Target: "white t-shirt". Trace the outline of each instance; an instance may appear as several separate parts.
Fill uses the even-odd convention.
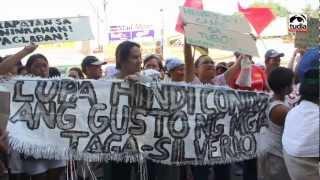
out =
[[[318,105],[312,102],[303,100],[300,104],[289,111],[286,118],[285,123],[284,131],[282,139],[283,149],[290,155],[297,157],[319,157],[319,148],[320,144],[319,139],[319,121],[320,109]]]
[[[223,74],[219,74],[221,75],[216,76],[212,79],[210,80],[210,84],[214,85],[223,86],[227,86],[227,81],[226,83],[225,75]],[[195,76],[192,82],[190,83],[193,84],[202,84],[202,83],[199,78]]]

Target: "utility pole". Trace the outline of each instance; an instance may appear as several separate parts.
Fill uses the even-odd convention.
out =
[[[162,8],[160,9],[161,21],[161,47],[160,45],[161,49],[161,55],[163,59],[164,57],[164,40],[165,42],[164,33],[164,9]]]

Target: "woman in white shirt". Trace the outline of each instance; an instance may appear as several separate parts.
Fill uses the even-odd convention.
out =
[[[269,74],[268,79],[268,83],[270,88],[273,92],[272,100],[268,107],[267,114],[268,112],[268,121],[269,127],[268,127],[264,136],[264,144],[268,150],[266,154],[258,158],[259,170],[258,174],[260,180],[272,180],[277,179],[286,180],[290,180],[289,174],[288,174],[282,154],[282,144],[281,140],[286,116],[289,110],[289,106],[285,103],[285,99],[286,95],[290,94],[292,90],[294,75],[293,71],[286,68],[280,67],[275,69]]]
[[[59,178],[62,173],[65,166],[65,161],[58,160],[35,159],[30,156],[21,155],[17,152],[13,151],[10,157],[10,161],[9,165],[12,173],[11,179],[19,179],[44,180],[42,179],[51,180],[55,180],[59,179]],[[27,70],[29,74],[34,76],[44,78],[48,78],[49,74],[49,66],[47,58],[41,54],[33,54],[28,58],[26,66]],[[15,133],[13,130],[9,133]]]
[[[320,171],[319,162],[319,149],[320,145],[319,140],[319,107],[320,103],[319,98],[319,69],[311,69],[304,74],[300,88],[301,101],[299,105],[295,107],[287,114],[284,131],[282,139],[283,147],[283,153],[286,165],[290,176],[292,180],[320,180],[319,169]]]

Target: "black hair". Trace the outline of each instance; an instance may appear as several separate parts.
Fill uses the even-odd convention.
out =
[[[73,67],[69,69],[69,73],[71,71],[76,71],[78,74],[80,79],[84,79],[84,75],[81,69],[77,67]]]
[[[26,66],[27,72],[30,73],[30,69],[33,63],[38,59],[44,59],[48,64],[48,61],[46,57],[44,55],[40,54],[34,54],[30,56],[27,61]]]
[[[49,70],[49,77],[60,77],[61,75],[60,71],[55,67],[50,67]]]
[[[115,54],[116,60],[116,69],[120,69],[123,62],[128,61],[128,56],[129,58],[130,51],[132,47],[136,47],[140,48],[140,45],[134,42],[128,41],[124,41],[117,46]]]
[[[143,67],[144,67],[146,63],[152,59],[156,59],[157,62],[160,68],[160,70],[165,71],[162,61],[162,58],[160,56],[153,54],[150,55],[146,57],[145,58],[143,62]]]
[[[304,75],[304,77],[301,83],[299,90],[301,97],[300,101],[301,100],[305,100],[309,101],[316,102],[319,100],[319,89],[320,91],[319,84],[320,86],[319,79],[319,69],[309,69]]]
[[[196,68],[197,67],[198,67],[201,59],[204,58],[208,57],[209,58],[213,61],[211,57],[207,55],[202,55],[198,57],[194,64]]]
[[[271,89],[274,93],[280,93],[286,88],[291,86],[293,82],[294,76],[294,75],[293,71],[287,68],[282,67],[278,67],[271,71],[268,77],[268,83]]]

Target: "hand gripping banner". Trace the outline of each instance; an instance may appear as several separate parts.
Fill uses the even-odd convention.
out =
[[[266,110],[270,99],[266,94],[246,91],[238,91],[222,87],[200,85],[161,83],[141,83],[125,82],[118,80],[90,80],[52,79],[18,78],[3,83],[11,93],[11,111],[8,126],[11,147],[17,151],[38,158],[64,160],[70,159],[92,161],[106,161],[113,160],[127,162],[135,162],[144,159],[149,159],[159,163],[180,165],[187,164],[217,164],[234,162],[253,158],[263,152],[261,139],[261,135],[267,124],[267,117]]]

